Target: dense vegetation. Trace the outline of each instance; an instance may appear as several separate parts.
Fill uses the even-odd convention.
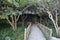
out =
[[[56,36],[56,35],[58,36],[59,35],[60,36],[60,32],[58,31],[58,28],[60,30],[59,27],[60,26],[60,16],[59,15],[60,15],[60,0],[0,0],[0,40],[5,40],[5,38],[7,36],[11,37],[12,40],[23,40],[23,35],[24,35],[24,29],[27,26],[28,22],[32,22],[34,19],[33,19],[34,17],[30,15],[32,18],[28,18],[28,16],[27,15],[23,15],[25,12],[26,14],[32,13],[32,14],[37,14],[38,15],[38,19],[40,23],[41,23],[49,27],[48,27],[53,29],[53,36]],[[28,21],[28,20],[31,20],[31,21]],[[26,20],[27,20],[27,23]],[[44,21],[42,22],[42,21]],[[24,25],[22,26],[22,25]],[[18,35],[20,35],[18,36]],[[32,20],[31,19],[32,19]],[[26,24],[26,25],[25,25]],[[20,37],[21,36],[21,37]]]
[[[13,31],[9,24],[2,24],[0,23],[1,24],[0,27],[0,40],[9,40],[7,39],[16,40],[24,40],[24,27],[21,26],[23,25],[18,25],[18,27],[16,31]]]

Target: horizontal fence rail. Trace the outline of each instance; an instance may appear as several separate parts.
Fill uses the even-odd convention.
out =
[[[49,28],[39,23],[37,23],[37,25],[42,32],[46,39],[46,40],[50,40],[52,36],[52,29]],[[28,38],[30,34],[32,23],[30,23],[26,29],[25,27],[24,39],[24,40],[28,40]]]
[[[31,29],[32,23],[30,23],[27,28],[25,28],[24,36],[24,40],[27,40],[29,36],[30,31]]]
[[[46,40],[50,40],[52,36],[52,29],[49,28],[39,23],[37,24],[40,29],[44,35],[46,39]]]

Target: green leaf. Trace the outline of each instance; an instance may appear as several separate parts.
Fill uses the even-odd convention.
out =
[[[14,0],[13,0],[13,4],[17,7],[19,7],[19,3]]]
[[[11,0],[6,0],[10,3],[13,3],[13,1]]]

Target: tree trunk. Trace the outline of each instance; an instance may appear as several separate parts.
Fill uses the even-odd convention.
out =
[[[57,14],[58,14],[56,10],[56,22],[57,28],[58,26],[58,15]]]
[[[17,28],[17,20],[16,16],[13,17],[12,15],[11,20],[11,22],[8,17],[7,20],[12,27],[13,30],[15,31]]]
[[[53,18],[53,17],[50,11],[48,10],[47,12],[49,16],[49,17],[53,23],[56,30],[57,35],[58,33],[58,27],[54,19]]]
[[[16,31],[17,28],[17,20],[16,16],[14,16],[15,20],[14,23],[14,27]]]
[[[26,16],[22,15],[22,26],[26,25],[25,24],[25,19],[27,18],[27,14]]]
[[[24,26],[24,14],[22,17],[22,26]]]

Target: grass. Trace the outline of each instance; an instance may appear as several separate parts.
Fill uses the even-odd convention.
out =
[[[20,25],[19,24],[16,31],[13,31],[11,26],[9,25],[4,24],[2,25],[1,23],[0,28],[0,40],[6,40],[8,37],[12,40],[24,40],[24,27],[23,27]]]

